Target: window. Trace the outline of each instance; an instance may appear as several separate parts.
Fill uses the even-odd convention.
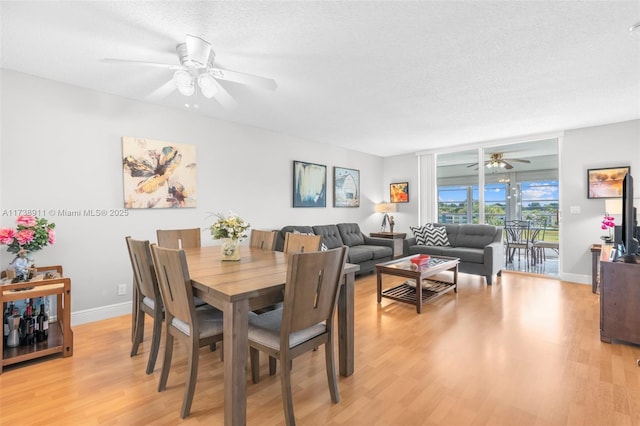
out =
[[[469,186],[447,186],[438,188],[438,222],[443,223],[469,223],[470,213],[469,191],[470,187]]]
[[[440,223],[478,223],[479,219],[479,208],[478,185],[468,186],[458,185],[456,186],[440,186],[438,189],[438,215]],[[506,213],[506,192],[508,187],[503,183],[485,185],[485,223],[489,224],[498,225],[504,224]]]

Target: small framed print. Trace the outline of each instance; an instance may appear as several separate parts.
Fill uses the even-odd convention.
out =
[[[622,183],[626,174],[630,172],[630,166],[621,166],[619,167],[592,169],[588,169],[588,199],[609,198],[618,198],[622,197]]]
[[[390,203],[409,203],[409,197],[408,182],[401,182],[399,183],[390,183]]]
[[[334,167],[334,207],[360,207],[360,174],[359,170],[338,167]]]

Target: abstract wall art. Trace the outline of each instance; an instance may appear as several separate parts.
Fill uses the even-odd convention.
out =
[[[150,208],[188,208],[197,206],[196,193],[196,152],[195,145],[182,144],[142,138],[128,137],[124,136],[122,140],[123,161],[124,207],[129,209]]]
[[[293,207],[326,207],[326,166],[317,164],[298,161],[293,161]]]

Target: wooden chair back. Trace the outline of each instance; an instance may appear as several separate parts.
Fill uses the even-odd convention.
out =
[[[128,236],[125,238],[134,275],[134,288],[132,304],[132,343],[131,356],[137,355],[139,346],[143,339],[144,331],[145,313],[153,318],[153,332],[146,373],[151,374],[154,370],[160,343],[162,322],[164,314],[163,303],[153,264],[149,241],[135,240]]]
[[[183,250],[163,248],[152,243],[151,250],[158,282],[165,306],[166,322],[166,342],[162,370],[157,390],[162,391],[166,389],[172,359],[174,338],[181,340],[187,346],[187,379],[180,416],[184,418],[189,415],[193,399],[197,377],[199,358],[199,347],[211,345],[211,349],[215,350],[215,342],[222,340],[223,336],[223,313],[212,307],[208,307],[196,310],[186,257]]]
[[[178,249],[185,248],[197,248],[201,247],[201,230],[198,228],[193,228],[189,229],[156,230],[158,246],[165,248]]]
[[[274,250],[276,241],[277,232],[275,231],[252,230],[251,233],[250,243],[250,247],[254,248],[258,248],[266,250]]]
[[[332,250],[298,253],[291,253],[288,258],[288,266],[283,307],[281,337],[281,346],[288,347],[289,335],[294,332],[305,329],[321,322],[326,321],[327,328],[331,328],[332,320],[337,300],[340,281],[346,258],[347,247],[343,246]],[[284,339],[286,339],[287,344],[283,345]]]
[[[188,269],[186,258],[183,250],[178,250],[165,248],[152,244],[151,247],[158,282],[165,308],[166,314],[166,320],[170,325],[173,321],[173,318],[176,318],[189,326],[190,333],[198,337],[198,330],[194,330],[195,320],[195,305],[193,295],[193,291]]]
[[[293,253],[308,252],[319,251],[321,246],[321,235],[294,234],[289,232],[285,234],[285,240],[283,252],[286,253]]]
[[[348,248],[346,245],[331,250],[290,253],[288,259],[283,308],[270,311],[249,319],[249,340],[252,376],[253,383],[259,383],[259,350],[269,355],[269,371],[272,376],[276,372],[276,359],[280,361],[282,397],[286,426],[295,425],[291,384],[291,365],[294,358],[315,349],[320,345],[325,345],[325,365],[332,402],[338,403],[340,399],[335,369],[333,341],[333,319],[338,298],[340,282]]]
[[[134,281],[138,291],[142,297],[148,297],[156,301],[161,303],[161,297],[153,266],[149,241],[135,240],[127,235],[126,240],[134,276]]]

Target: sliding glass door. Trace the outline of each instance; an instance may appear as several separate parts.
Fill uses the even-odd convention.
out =
[[[558,234],[559,183],[558,178],[558,143],[556,138],[528,142],[482,147],[475,149],[436,155],[437,195],[437,217],[439,223],[482,223],[503,226],[507,220],[525,220],[538,224],[545,224],[544,240],[557,242]]]

